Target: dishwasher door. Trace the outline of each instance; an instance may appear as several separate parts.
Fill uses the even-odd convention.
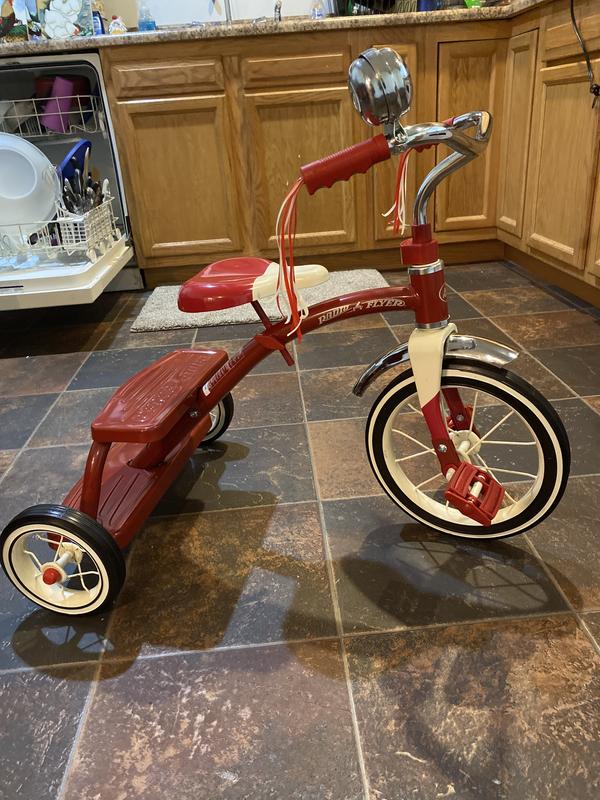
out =
[[[91,53],[56,56],[7,58],[0,60],[0,132],[9,133],[25,138],[41,150],[53,165],[58,165],[76,143],[83,139],[91,142],[90,165],[93,178],[101,183],[107,178],[112,199],[110,207],[97,214],[69,225],[57,207],[57,214],[52,220],[40,220],[40,227],[34,236],[4,238],[0,219],[0,310],[85,303],[94,301],[134,255],[130,245],[127,211],[113,129],[103,83],[99,55]],[[46,109],[53,82],[57,76],[63,79],[62,85],[76,86],[68,96],[53,98],[53,109],[60,109],[59,118],[51,118]],[[96,217],[101,217],[107,224],[110,210],[112,232],[87,246],[81,237],[97,235]]]

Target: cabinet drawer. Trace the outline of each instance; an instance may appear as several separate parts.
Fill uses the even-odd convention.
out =
[[[572,26],[568,9],[565,9],[548,17],[546,23],[542,41],[542,60],[551,61],[581,54],[581,49]],[[600,8],[598,8],[597,0],[578,5],[576,9],[576,16],[588,51],[592,52],[600,50]]]
[[[254,57],[244,59],[242,63],[242,75],[245,86],[252,87],[274,86],[280,83],[291,84],[306,84],[307,80],[311,83],[331,83],[336,77],[345,78],[349,61],[348,53],[340,51],[331,53],[296,55],[285,57]]]
[[[220,61],[212,59],[186,59],[184,60],[124,63],[113,66],[111,76],[117,98],[124,98],[163,95],[176,95],[191,94],[223,88],[223,69]]]

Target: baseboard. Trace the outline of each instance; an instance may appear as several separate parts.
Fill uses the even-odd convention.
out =
[[[504,245],[504,258],[511,261],[545,282],[553,284],[586,302],[600,308],[600,288],[596,288],[577,277],[569,274],[553,266],[519,250],[509,245]]]

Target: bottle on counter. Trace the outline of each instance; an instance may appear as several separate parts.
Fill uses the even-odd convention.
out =
[[[138,16],[138,31],[149,31],[156,30],[157,28],[156,22],[151,12],[146,0],[140,0]]]
[[[326,15],[325,10],[323,4],[320,0],[312,0],[310,10],[310,15],[312,19],[323,19]]]
[[[108,27],[108,33],[114,35],[122,34],[127,33],[127,28],[123,21],[119,16],[113,15]]]

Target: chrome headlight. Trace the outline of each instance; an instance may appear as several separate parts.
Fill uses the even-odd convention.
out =
[[[371,48],[365,51],[353,61],[349,69],[348,85],[354,106],[366,123],[375,126],[393,123],[409,111],[412,98],[412,85],[409,72],[404,61],[392,48]]]

